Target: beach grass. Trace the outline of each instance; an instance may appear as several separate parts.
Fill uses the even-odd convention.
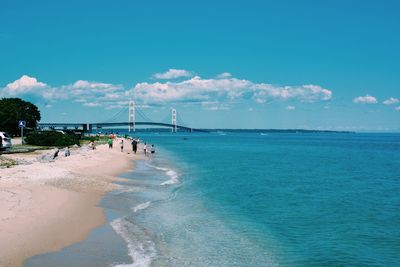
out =
[[[17,161],[12,159],[0,156],[0,168],[9,168],[18,164]]]

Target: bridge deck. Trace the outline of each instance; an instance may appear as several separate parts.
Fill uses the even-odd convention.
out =
[[[38,127],[61,128],[81,128],[84,130],[89,130],[95,128],[111,127],[128,126],[133,126],[133,123],[125,122],[114,122],[112,123],[38,123]],[[175,125],[167,123],[155,122],[135,122],[135,126],[139,125],[158,126],[174,128],[175,126]],[[204,130],[192,128],[180,125],[176,125],[177,130],[178,129],[179,129],[192,132],[195,131],[200,132],[204,132]]]

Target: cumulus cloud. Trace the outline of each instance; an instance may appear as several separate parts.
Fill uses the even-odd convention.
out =
[[[275,100],[297,99],[303,102],[309,102],[326,101],[332,99],[332,92],[317,85],[287,86],[278,86],[262,83],[254,83],[248,80],[233,78],[234,77],[215,79],[204,79],[198,76],[196,76],[186,80],[178,82],[174,82],[168,81],[164,83],[160,82],[150,83],[145,82],[137,84],[132,90],[136,99],[148,104],[158,104],[168,102],[204,102],[213,100],[226,101],[230,101],[240,98],[253,99],[258,103],[265,103],[268,99]]]
[[[100,103],[96,102],[86,102],[82,105],[89,107],[96,107],[100,106]]]
[[[400,103],[400,99],[392,97],[390,97],[390,98],[382,102],[384,103],[382,104],[389,105]]]
[[[71,100],[80,103],[85,106],[90,107],[102,106],[107,107],[111,106],[116,107],[117,103],[126,100],[129,96],[127,91],[120,85],[83,80],[79,80],[72,84],[55,87],[49,85],[43,82],[39,82],[37,78],[26,76],[28,75],[23,75],[21,78],[6,85],[4,88],[0,88],[0,97],[26,97],[32,99],[39,99],[46,101],[47,107],[51,106],[51,102],[63,99],[64,100]]]
[[[184,77],[192,77],[193,75],[190,71],[179,69],[169,69],[169,70],[163,73],[157,73],[153,75],[153,78],[160,79],[174,79]]]
[[[39,82],[36,78],[28,76],[29,75],[23,75],[18,79],[11,83],[7,84],[5,88],[3,88],[2,93],[6,96],[15,96],[33,92],[38,92],[43,89],[48,87],[48,85],[42,82]]]
[[[229,73],[227,72],[223,72],[225,73],[222,73],[218,75],[217,76],[218,79],[220,79],[232,77],[233,76]]]
[[[79,80],[74,83],[69,85],[62,86],[59,90],[69,98],[77,102],[83,103],[84,106],[92,107],[103,106],[115,105],[115,102],[125,100],[128,96],[122,85],[117,85],[92,81]]]
[[[179,82],[170,82],[162,83],[158,82],[154,83],[138,83],[133,89],[135,98],[147,103],[179,102],[202,102],[219,99],[228,98],[232,99],[244,94],[247,89],[251,89],[251,82],[244,80],[239,80],[234,78],[230,79],[203,79],[198,76],[193,77],[193,78]]]
[[[378,102],[376,98],[376,97],[368,95],[364,96],[360,96],[353,99],[353,102],[357,104],[377,104]]]
[[[296,106],[292,106],[290,105],[285,108],[290,111],[297,109],[294,107]]]
[[[297,99],[303,102],[311,102],[326,101],[332,99],[332,91],[325,89],[320,86],[316,85],[288,86],[277,86],[269,84],[259,83],[261,84],[254,84],[254,97],[258,103],[265,103],[268,98],[273,99],[279,99],[283,100],[292,99]]]
[[[220,110],[230,109],[237,100],[255,101],[257,103],[265,103],[269,101],[282,101],[289,100],[305,102],[329,101],[332,97],[332,92],[318,85],[280,86],[264,83],[255,83],[249,80],[232,77],[230,73],[222,73],[216,78],[205,79],[198,76],[191,76],[190,71],[171,69],[167,72],[156,76],[160,78],[189,77],[183,80],[173,81],[142,82],[137,84],[130,90],[125,90],[123,85],[84,80],[79,80],[73,83],[54,87],[26,75],[0,89],[0,96],[21,96],[28,92],[35,95],[50,104],[58,100],[69,100],[90,107],[102,107],[108,109],[115,109],[124,107],[133,96],[140,105],[157,105],[161,106],[167,103],[200,103],[205,109]]]
[[[209,110],[230,110],[231,108],[230,104],[226,103],[222,103],[217,101],[206,101],[201,103],[204,109]]]
[[[46,101],[51,101],[61,99],[65,99],[67,96],[58,88],[53,87],[43,82],[39,82],[37,78],[28,76],[29,75],[24,75],[18,79],[8,84],[4,88],[0,88],[0,97],[24,97],[32,99],[37,99],[37,100],[41,99]]]

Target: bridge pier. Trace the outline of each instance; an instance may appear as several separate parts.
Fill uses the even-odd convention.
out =
[[[134,132],[136,131],[135,124],[135,101],[131,100],[132,101],[129,101],[129,118],[129,132],[133,131]]]
[[[172,123],[173,127],[172,128],[172,132],[175,133],[177,132],[177,112],[175,108],[174,107],[171,111]]]
[[[93,124],[83,124],[83,132],[91,132],[93,128]]]

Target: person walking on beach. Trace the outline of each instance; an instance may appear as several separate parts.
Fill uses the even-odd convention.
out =
[[[70,156],[70,151],[68,146],[65,148],[64,155],[66,157]]]
[[[110,139],[109,137],[108,142],[109,149],[112,149],[113,147],[113,141],[111,137]]]
[[[124,141],[122,138],[120,143],[121,147],[121,152],[123,152],[124,146]]]
[[[132,149],[135,154],[137,153],[137,142],[134,138],[132,141]]]
[[[150,153],[153,154],[155,153],[155,148],[154,144],[152,144],[150,149]]]
[[[148,144],[144,143],[144,148],[143,146],[144,152],[144,154],[147,155],[147,145]]]

